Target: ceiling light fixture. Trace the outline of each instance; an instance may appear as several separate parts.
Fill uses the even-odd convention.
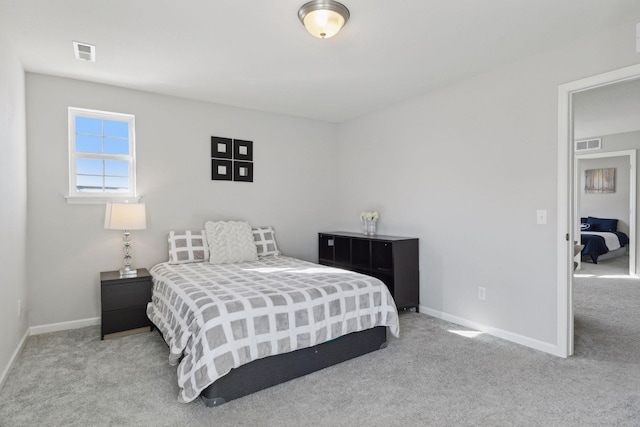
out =
[[[298,14],[299,18],[309,33],[315,37],[324,39],[334,36],[346,23],[350,16],[349,10],[342,4],[333,0],[314,0],[305,4],[299,9]]]

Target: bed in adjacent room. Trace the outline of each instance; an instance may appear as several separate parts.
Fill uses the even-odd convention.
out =
[[[206,223],[206,232],[170,233],[170,260],[152,267],[153,291],[147,314],[162,334],[169,347],[169,362],[178,365],[179,402],[189,402],[200,396],[207,406],[212,406],[386,346],[386,327],[396,337],[399,331],[398,315],[393,298],[384,283],[375,278],[344,270],[319,265],[280,255],[272,228],[252,229],[247,223],[228,222]]]
[[[603,259],[626,255],[629,242],[628,236],[624,233],[617,230],[618,224],[618,219],[587,217],[581,219],[581,244],[585,246],[582,251],[583,258],[590,260],[595,263]]]

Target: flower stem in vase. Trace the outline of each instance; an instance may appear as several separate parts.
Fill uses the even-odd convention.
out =
[[[368,235],[374,236],[375,234],[376,236],[377,228],[377,221],[374,219],[366,221],[368,222]]]

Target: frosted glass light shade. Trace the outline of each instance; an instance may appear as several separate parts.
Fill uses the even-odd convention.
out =
[[[131,204],[119,203],[106,203],[105,223],[104,226],[105,229],[121,230],[140,230],[146,228],[146,209],[144,203]]]
[[[320,38],[329,38],[338,33],[348,20],[350,16],[349,10],[342,4],[332,0],[315,0],[307,3],[302,6],[298,13],[299,18],[309,33],[315,37]]]

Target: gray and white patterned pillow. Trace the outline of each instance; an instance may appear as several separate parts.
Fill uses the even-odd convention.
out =
[[[168,235],[169,251],[169,264],[181,264],[197,262],[203,262],[209,259],[209,249],[204,230],[186,230],[184,231],[170,231]]]
[[[255,245],[257,249],[257,253],[259,257],[274,256],[280,255],[280,252],[277,247],[275,236],[275,232],[273,227],[259,227],[252,230]]]
[[[223,264],[250,261],[254,261],[258,259],[256,246],[254,242],[251,226],[248,223],[239,221],[220,221],[216,222],[208,221],[205,224],[206,235],[209,246],[209,262],[213,264]]]

